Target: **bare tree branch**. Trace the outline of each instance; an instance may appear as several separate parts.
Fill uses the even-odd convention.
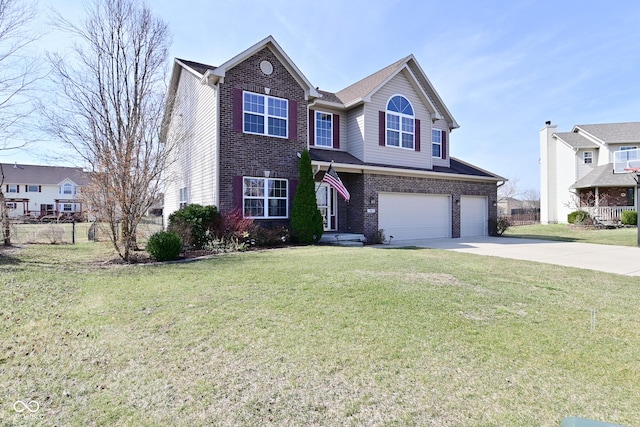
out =
[[[72,59],[53,54],[48,56],[56,86],[59,90],[56,108],[43,113],[48,119],[48,131],[64,142],[81,156],[92,171],[90,184],[83,195],[98,217],[108,223],[109,233],[115,248],[124,260],[129,261],[131,253],[136,247],[136,229],[142,217],[150,207],[160,190],[171,144],[160,144],[159,139],[166,90],[165,77],[170,37],[167,24],[154,16],[149,8],[135,0],[94,0],[86,10],[86,16],[80,25],[73,24],[58,14],[54,18],[57,27],[76,37]]]

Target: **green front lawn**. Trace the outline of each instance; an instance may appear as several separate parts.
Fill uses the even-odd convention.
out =
[[[73,246],[32,246],[0,259],[0,418],[6,425],[168,425],[313,425],[556,426],[569,415],[640,426],[640,279],[542,264],[428,249],[403,249],[307,247],[221,255],[205,261],[157,266],[106,266],[92,259],[109,257],[107,245],[86,243]],[[14,412],[15,401],[38,401],[40,410],[33,414]]]
[[[572,228],[566,224],[560,224],[544,225],[536,224],[538,225],[514,226],[509,228],[504,234],[505,237],[514,237],[568,241],[572,241],[588,243],[629,246],[637,246],[637,241],[638,232],[636,227],[609,229],[584,229]]]

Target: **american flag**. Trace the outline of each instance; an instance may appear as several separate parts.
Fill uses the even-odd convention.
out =
[[[342,182],[337,173],[334,169],[332,165],[330,165],[321,182],[326,182],[330,186],[334,188],[347,203],[350,199],[350,194]]]

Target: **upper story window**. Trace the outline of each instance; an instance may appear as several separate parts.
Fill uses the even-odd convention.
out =
[[[69,183],[66,183],[61,186],[61,194],[69,195],[74,194],[74,190],[73,185]]]
[[[442,135],[443,131],[438,129],[432,129],[432,157],[437,158],[442,158],[442,142],[443,140]]]
[[[315,114],[315,145],[318,146],[329,147],[333,147],[333,116],[332,114],[316,111]]]
[[[36,185],[27,185],[26,187],[26,191],[29,192],[39,192],[40,186]]]
[[[15,184],[8,184],[6,187],[6,192],[9,193],[18,193],[19,191],[19,186]]]
[[[243,128],[244,132],[271,136],[287,138],[288,124],[288,100],[249,92],[243,92]]]
[[[244,217],[259,218],[287,218],[288,206],[288,181],[285,179],[281,179],[250,177],[243,177],[243,213]]]
[[[585,151],[583,154],[583,163],[586,164],[592,164],[593,162],[593,152],[591,151]]]
[[[620,151],[633,150],[637,149],[637,146],[621,146],[620,149]]]
[[[387,102],[386,119],[386,145],[410,149],[414,149],[415,143],[414,134],[415,124],[414,111],[409,101],[403,96],[399,95],[395,95]]]

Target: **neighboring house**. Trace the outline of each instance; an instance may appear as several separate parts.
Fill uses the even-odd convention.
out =
[[[616,222],[620,220],[621,212],[625,210],[635,210],[635,194],[636,182],[633,175],[623,170],[639,157],[640,139],[640,122],[579,125],[574,126],[571,132],[556,132],[557,126],[548,121],[540,133],[541,223],[567,223],[567,216],[570,212],[580,209],[588,210],[595,219],[604,222]]]
[[[4,175],[3,190],[10,217],[16,219],[32,220],[43,219],[74,219],[79,220],[84,218],[85,207],[79,195],[81,187],[87,184],[87,174],[79,168],[50,166],[27,165],[17,164],[0,164]]]
[[[524,200],[511,197],[505,197],[498,200],[497,212],[499,216],[509,217],[512,225],[520,225],[525,223],[530,224],[539,222],[540,210],[540,200]]]
[[[166,220],[171,213],[190,203],[217,206],[221,212],[237,209],[263,226],[288,226],[298,178],[299,153],[309,148],[316,183],[318,206],[323,215],[326,233],[356,233],[371,238],[380,230],[397,240],[417,238],[442,238],[494,234],[495,228],[498,183],[504,178],[452,157],[450,132],[458,125],[414,57],[410,55],[336,93],[323,91],[313,86],[271,36],[217,67],[180,59],[175,59],[165,120],[169,125],[162,131],[165,142],[178,141],[175,159],[168,170],[163,213]],[[348,204],[321,180],[331,164],[352,196]]]

